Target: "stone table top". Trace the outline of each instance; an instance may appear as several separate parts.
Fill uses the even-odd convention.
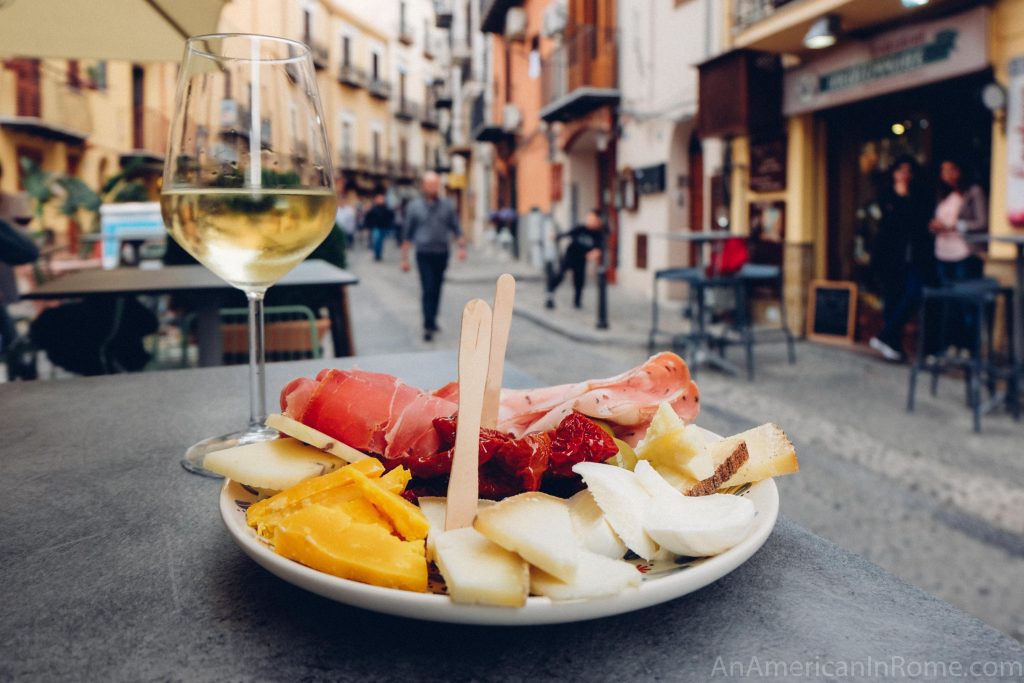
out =
[[[1024,651],[1017,642],[951,606],[781,517],[763,549],[733,573],[689,596],[637,612],[593,621],[541,627],[473,627],[412,621],[351,608],[308,593],[273,576],[247,558],[232,542],[216,511],[220,482],[185,473],[178,462],[187,444],[242,426],[246,417],[246,367],[215,368],[0,385],[0,478],[4,490],[0,510],[5,532],[0,577],[0,680],[359,680],[579,680],[692,679],[763,674],[781,679],[923,675],[945,680],[970,671],[989,679],[1020,680]],[[454,375],[454,353],[423,353],[269,365],[268,387],[280,387],[293,376],[312,376],[324,363],[390,372],[426,389],[442,385]],[[509,367],[506,385],[530,386],[529,378]]]

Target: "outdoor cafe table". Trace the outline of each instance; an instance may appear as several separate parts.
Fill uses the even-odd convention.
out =
[[[237,290],[201,265],[181,265],[156,268],[120,268],[108,270],[96,269],[78,271],[42,284],[30,292],[23,294],[21,298],[46,300],[147,295],[210,293],[196,309],[196,333],[200,366],[213,366],[222,364],[219,305],[224,295]],[[321,260],[309,260],[301,263],[274,285],[274,289],[335,286],[340,288],[339,297],[332,297],[328,307],[334,351],[338,357],[353,354],[345,288],[358,283],[358,278],[351,273]]]
[[[595,621],[536,627],[474,627],[412,621],[347,607],[292,586],[257,566],[232,542],[217,512],[220,482],[186,473],[178,463],[185,447],[201,438],[235,429],[246,420],[246,368],[222,367],[0,385],[0,514],[5,532],[0,573],[0,680],[90,681],[395,680],[709,680],[732,667],[787,666],[792,680],[795,667],[820,667],[799,675],[815,679],[851,666],[916,667],[934,663],[954,667],[1023,660],[1024,651],[1018,642],[781,516],[765,545],[750,560],[719,581],[695,593],[655,607]],[[455,354],[436,352],[325,361],[331,365],[394,373],[421,387],[439,387],[455,375]],[[315,374],[324,361],[270,364],[267,384],[275,390],[295,376]],[[506,385],[526,387],[531,380],[509,366]]]

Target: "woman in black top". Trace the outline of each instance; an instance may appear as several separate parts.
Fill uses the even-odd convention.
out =
[[[564,278],[567,271],[571,270],[573,274],[574,298],[574,306],[580,309],[582,292],[585,280],[586,264],[588,260],[598,260],[604,248],[604,228],[599,211],[595,209],[588,212],[583,224],[576,226],[567,233],[559,235],[558,239],[568,238],[570,242],[558,270],[548,283],[548,297],[546,306],[554,309],[553,294]]]
[[[881,222],[872,253],[872,268],[882,285],[884,327],[878,335],[870,340],[870,346],[891,361],[903,360],[902,329],[920,305],[922,286],[932,284],[934,269],[934,239],[928,228],[931,209],[930,200],[917,184],[918,166],[912,156],[900,156],[890,168],[891,186],[887,187],[880,198]]]

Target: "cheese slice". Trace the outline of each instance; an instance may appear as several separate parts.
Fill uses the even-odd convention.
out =
[[[562,580],[571,580],[575,574],[578,554],[580,548],[566,502],[562,499],[539,492],[528,492],[507,498],[488,508],[478,510],[473,526],[483,535],[507,550],[518,553],[525,560]]]
[[[404,541],[394,536],[386,529],[378,525],[357,522],[343,511],[312,504],[290,515],[280,522],[273,538],[275,551],[283,556],[332,575],[379,586],[421,592],[427,591],[427,568],[423,541]]]
[[[420,540],[425,539],[430,528],[429,521],[420,509],[401,496],[383,489],[357,469],[353,469],[350,473],[356,486],[365,498],[387,518],[400,536],[407,540]]]
[[[634,564],[582,550],[579,557],[579,566],[573,579],[569,581],[562,581],[535,567],[531,569],[530,580],[530,591],[534,594],[548,597],[554,600],[572,600],[597,598],[616,595],[626,589],[640,584],[642,576]]]
[[[291,438],[282,438],[239,446],[212,452],[206,456],[203,463],[206,468],[239,483],[252,487],[280,491],[305,480],[334,471],[347,463],[343,460]]]
[[[722,489],[799,471],[799,465],[794,446],[780,427],[769,422],[736,435],[731,436],[709,445],[709,450],[716,463],[723,460],[731,454],[739,442],[745,442],[748,454],[747,462],[723,484]]]
[[[652,497],[638,479],[635,473],[615,466],[601,463],[581,462],[573,466],[573,471],[582,477],[611,526],[627,547],[637,555],[648,560],[652,559],[658,551],[657,544],[644,530],[643,519]]]
[[[627,550],[626,546],[611,527],[603,512],[597,504],[590,489],[583,489],[571,497],[567,502],[574,528],[583,547],[594,553],[615,559],[623,558]]]
[[[520,607],[525,604],[530,584],[529,566],[519,555],[503,548],[488,539],[470,526],[439,533],[435,539],[435,561],[446,583],[449,595],[453,601],[461,603],[515,607]]]
[[[435,542],[437,537],[445,531],[445,521],[447,498],[443,497],[422,496],[418,498],[418,505],[428,520],[430,527],[426,541],[427,558],[431,560],[435,559]],[[478,510],[495,505],[494,501],[486,499],[480,499],[477,504]]]
[[[315,448],[328,452],[349,463],[371,457],[346,444],[283,414],[271,414],[265,421],[266,425]]]

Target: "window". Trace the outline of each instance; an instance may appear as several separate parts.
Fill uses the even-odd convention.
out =
[[[343,67],[347,67],[351,65],[351,37],[347,35],[343,35],[341,39],[341,62]]]
[[[313,17],[312,8],[306,7],[303,11],[303,30],[304,42],[308,45],[311,41],[313,33],[312,29],[313,27]]]
[[[378,128],[372,131],[372,151],[374,164],[378,164],[382,156],[381,151],[382,133]]]
[[[82,84],[81,79],[80,68],[78,60],[73,59],[67,61],[67,83],[68,87],[76,90],[80,88]]]
[[[376,50],[372,51],[371,64],[371,76],[374,81],[380,80],[380,52]]]

